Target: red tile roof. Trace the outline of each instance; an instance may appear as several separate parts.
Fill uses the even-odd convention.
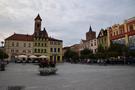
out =
[[[50,41],[58,41],[62,42],[62,40],[59,40],[54,38],[48,37]]]
[[[34,36],[30,35],[25,34],[27,35],[23,34],[14,34],[5,39],[6,40],[11,40],[24,41],[33,41],[33,37]]]

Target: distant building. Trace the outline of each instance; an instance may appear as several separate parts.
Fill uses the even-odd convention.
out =
[[[74,51],[79,55],[80,51],[80,44],[75,44],[71,46],[70,45],[70,49]]]
[[[91,25],[89,29],[89,30],[86,34],[86,40],[81,40],[80,45],[80,51],[85,49],[85,48],[89,49],[93,51],[93,53],[96,53],[97,51],[97,45],[96,32],[94,31],[92,31]]]
[[[34,32],[32,35],[18,34],[15,33],[9,37],[5,39],[5,48],[6,52],[9,56],[9,59],[13,59],[16,57],[14,56],[23,55],[27,55],[29,57],[30,55],[34,55],[39,56],[44,55],[48,57],[50,61],[51,60],[59,62],[63,61],[62,60],[62,50],[63,42],[64,41],[53,38],[49,37],[47,32],[45,28],[42,31],[41,28],[42,20],[39,14],[35,19]]]
[[[63,47],[62,52],[62,56],[64,56],[65,52],[69,49],[71,48],[69,47]]]

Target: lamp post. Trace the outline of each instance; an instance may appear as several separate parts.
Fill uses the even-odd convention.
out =
[[[2,47],[3,49],[4,47],[4,41],[1,41]],[[3,62],[4,54],[4,53],[2,53],[2,60]]]
[[[2,58],[0,68],[1,71],[5,71],[5,64],[3,58],[4,60],[4,52],[2,52]],[[4,42],[2,41],[1,40],[2,48],[4,48]]]

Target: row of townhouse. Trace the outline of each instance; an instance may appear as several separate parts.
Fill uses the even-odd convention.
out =
[[[91,25],[89,30],[86,34],[86,40],[81,40],[80,45],[80,51],[86,48],[87,48],[93,51],[93,53],[96,53],[97,51],[98,46],[101,45],[105,48],[108,48],[110,46],[111,42],[114,43],[124,44],[130,48],[133,49],[135,49],[135,17],[125,20],[122,24],[116,24],[112,26],[105,29],[101,29],[96,39],[96,32],[92,31]]]

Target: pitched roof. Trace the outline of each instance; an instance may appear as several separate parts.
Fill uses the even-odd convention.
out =
[[[90,25],[89,32],[92,32],[92,27]]]
[[[36,37],[38,37],[47,38],[48,36],[48,34],[45,28],[44,27],[43,31],[36,32],[35,31],[33,35]]]
[[[101,29],[99,33],[97,38],[101,38],[102,37],[107,36],[107,30],[105,29],[106,30],[102,29]]]
[[[48,37],[50,41],[58,41],[62,42],[62,40],[57,39],[49,37]]]
[[[12,35],[5,39],[6,40],[11,40],[24,41],[33,41],[33,36],[31,35],[25,34],[27,35],[23,34],[16,34],[16,33]]]
[[[42,22],[42,20],[39,14],[38,14],[36,18],[34,19],[37,20],[41,20]]]

